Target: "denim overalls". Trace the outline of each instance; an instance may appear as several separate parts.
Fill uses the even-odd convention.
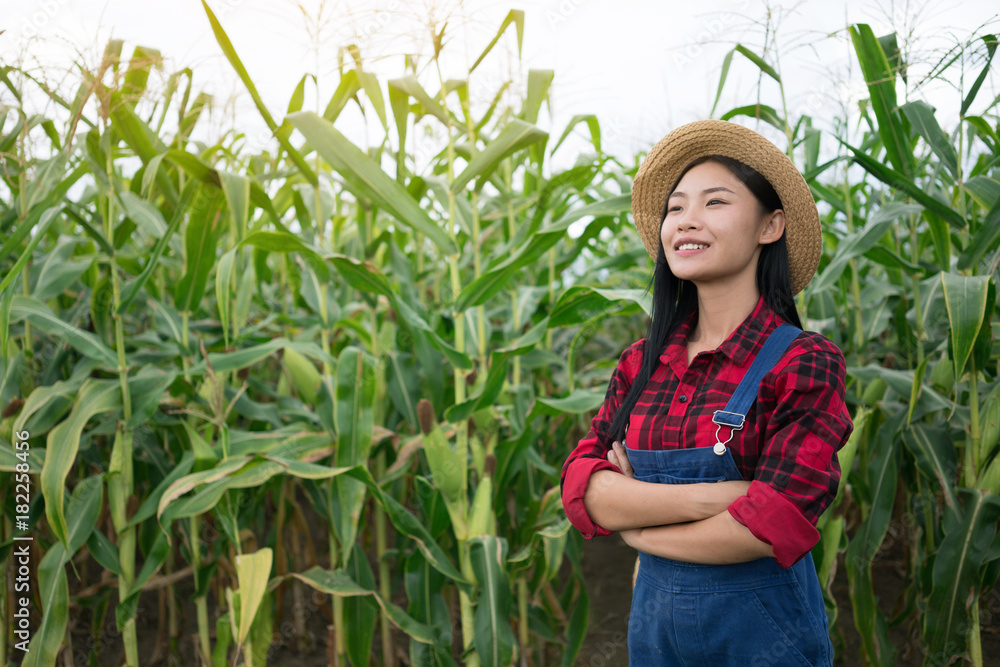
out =
[[[632,667],[661,665],[754,667],[769,665],[832,665],[832,645],[829,638],[827,615],[819,582],[810,553],[786,570],[769,557],[743,563],[715,565],[681,562],[640,552],[640,561],[628,625],[629,662]],[[728,448],[720,441],[713,447],[666,450],[627,450],[637,480],[660,483],[679,484],[743,479]],[[721,426],[742,427],[743,418],[751,405],[762,377],[771,369],[800,330],[784,324],[772,333],[724,411],[713,420]]]

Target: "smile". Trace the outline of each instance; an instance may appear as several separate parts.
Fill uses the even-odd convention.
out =
[[[691,250],[699,250],[708,248],[708,245],[690,243],[686,243],[681,245],[677,248],[678,251]]]

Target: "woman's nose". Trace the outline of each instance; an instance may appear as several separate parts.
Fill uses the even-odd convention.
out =
[[[689,211],[683,211],[678,217],[676,221],[678,231],[700,227],[700,221],[696,215]]]

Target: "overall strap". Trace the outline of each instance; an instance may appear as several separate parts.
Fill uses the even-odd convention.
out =
[[[733,431],[743,429],[746,415],[757,396],[759,385],[764,376],[773,369],[791,343],[802,331],[793,325],[786,323],[781,325],[771,332],[760,351],[724,409],[713,412],[713,421],[718,427],[716,433],[716,442],[713,452],[722,456],[726,450],[726,445],[732,437]],[[719,432],[724,425],[731,428],[729,438],[723,443],[719,437]]]

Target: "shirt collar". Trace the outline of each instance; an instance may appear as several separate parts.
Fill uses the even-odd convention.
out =
[[[767,334],[779,324],[778,317],[761,296],[752,312],[747,317],[714,352],[720,353],[728,358],[737,366],[742,366],[749,355],[759,350]],[[660,356],[661,362],[672,366],[679,378],[687,367],[687,341],[697,322],[697,309],[685,318],[669,338]]]

